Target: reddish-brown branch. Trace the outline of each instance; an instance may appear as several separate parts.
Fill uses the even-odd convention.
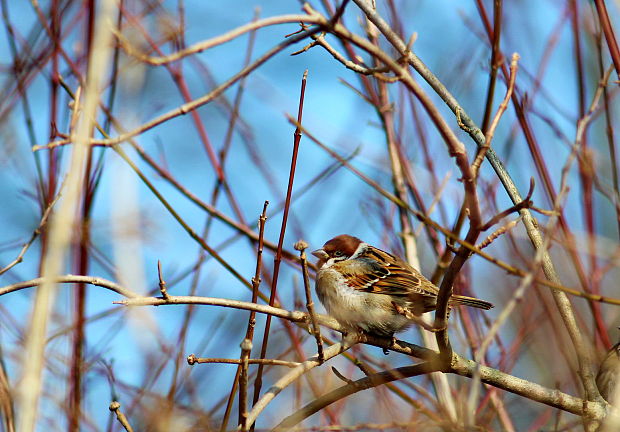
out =
[[[69,419],[68,431],[75,432],[80,430],[81,409],[83,389],[82,379],[84,366],[84,348],[87,342],[85,328],[87,292],[85,284],[81,283],[76,286],[74,310],[75,322],[71,359],[68,421]],[[89,252],[91,223],[91,214],[97,182],[97,171],[93,169],[93,150],[90,146],[87,151],[87,156],[82,188],[81,207],[77,242],[78,246],[74,252],[75,267],[77,274],[88,274],[90,256]],[[94,1],[89,0],[88,4],[86,41],[87,51],[87,58],[91,58],[91,51],[95,28],[96,5]],[[53,78],[57,87],[58,83],[58,71],[56,70]],[[55,41],[55,51],[61,42]],[[50,157],[54,157],[55,151],[50,151]],[[54,32],[55,36],[60,40],[60,35]],[[88,67],[93,67],[89,63]]]
[[[489,81],[487,91],[483,120],[481,123],[481,129],[485,135],[488,129],[491,118],[495,88],[497,80],[497,74],[499,66],[505,61],[500,50],[500,42],[503,6],[503,0],[494,0],[493,5],[493,13],[494,21],[493,28],[490,32],[492,36]],[[484,11],[484,7],[481,0],[475,0],[479,10]],[[483,16],[488,19],[485,12]]]
[[[620,51],[606,7],[604,0],[594,0],[600,24],[608,46],[612,60],[614,64],[617,76],[620,78]]]
[[[282,257],[282,250],[288,217],[297,162],[298,151],[301,138],[301,128],[297,126],[294,133],[294,139],[287,191],[279,239],[274,262],[274,268],[270,295],[269,300],[269,306],[273,305],[276,297],[279,269]],[[271,322],[271,316],[268,316],[266,320],[260,354],[259,358],[265,358],[267,349]],[[303,111],[303,106],[307,75],[308,71],[306,70],[303,76],[301,86],[297,120],[298,124],[301,124]],[[253,405],[259,400],[262,381],[263,365],[259,365],[254,386]]]

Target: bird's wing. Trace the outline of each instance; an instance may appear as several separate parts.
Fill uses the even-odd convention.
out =
[[[437,296],[437,288],[415,269],[391,254],[375,248],[369,248],[355,259],[343,261],[340,270],[350,287],[360,291],[397,296],[409,296],[413,294],[432,297]]]

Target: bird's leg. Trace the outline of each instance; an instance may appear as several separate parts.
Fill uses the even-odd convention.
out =
[[[366,331],[360,327],[356,326],[345,330],[341,330],[342,334],[341,342],[344,346],[346,339],[355,340],[353,341],[358,342],[365,339]]]
[[[396,312],[424,328],[426,330],[432,332],[436,332],[441,331],[445,329],[445,327],[438,328],[425,322],[420,316],[416,315],[411,311],[404,308],[398,305],[394,302],[391,302]]]
[[[351,336],[356,335],[358,340],[366,340],[366,336],[370,334],[376,336],[380,337],[384,335],[374,333],[374,334],[358,326],[352,332],[348,333]],[[382,348],[384,354],[388,356],[389,352],[388,349],[393,348],[396,343],[396,339],[394,336],[394,332],[390,335],[391,339],[390,344],[386,347]],[[342,338],[343,343],[347,334],[343,333],[343,340]]]
[[[446,325],[440,327],[436,327],[433,325],[429,324],[423,320],[420,316],[415,316],[415,314],[411,320],[422,327],[426,330],[434,333],[445,330],[448,326]]]

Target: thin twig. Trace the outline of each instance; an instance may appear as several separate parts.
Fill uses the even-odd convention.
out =
[[[496,239],[502,235],[506,233],[515,227],[521,220],[523,216],[520,216],[515,219],[507,223],[499,228],[489,235],[481,242],[476,246],[481,249],[482,249],[488,246]]]
[[[352,380],[346,377],[339,372],[338,369],[333,366],[332,365],[331,369],[334,374],[341,380],[344,382],[349,384],[353,382]]]
[[[504,60],[503,56],[500,50],[500,43],[502,27],[502,20],[503,0],[494,0],[493,5],[493,11],[494,23],[492,31],[493,39],[491,45],[490,72],[489,84],[487,90],[485,109],[481,129],[486,132],[490,121],[497,78],[498,67]]]
[[[604,34],[617,75],[620,79],[620,49],[614,33],[612,24],[607,11],[605,3],[603,0],[594,0],[600,24]]]
[[[294,23],[316,23],[314,17],[309,15],[294,14],[296,15],[286,15],[271,17],[253,21],[221,35],[204,41],[199,42],[184,49],[165,56],[153,57],[144,54],[133,46],[122,33],[114,30],[114,34],[127,54],[151,65],[163,65],[174,62],[189,56],[228,42],[244,34],[263,28],[279,24]]]
[[[198,364],[205,364],[216,363],[233,364],[240,365],[244,362],[240,359],[214,358],[207,358],[197,357],[193,354],[190,354],[187,358],[187,362],[191,365]],[[261,364],[273,366],[282,366],[292,368],[297,366],[301,363],[274,359],[247,359],[248,364]]]
[[[114,401],[110,403],[109,408],[110,411],[115,413],[116,417],[118,421],[124,429],[128,432],[133,432],[133,429],[129,423],[125,415],[121,412],[120,408],[121,404],[117,401]]]
[[[50,204],[48,205],[43,214],[40,222],[37,228],[33,232],[29,240],[25,243],[17,256],[11,263],[7,264],[4,268],[0,269],[0,275],[5,273],[16,265],[22,262],[25,254],[32,244],[41,233],[43,228],[46,224],[53,207],[60,197],[63,186],[61,185],[59,192]]]
[[[483,146],[479,147],[478,152],[472,166],[472,171],[477,178],[480,166],[487,152],[491,145],[492,140],[501,117],[507,108],[514,90],[518,66],[519,55],[515,52],[512,56],[510,67],[510,76],[506,93],[504,98],[500,104],[488,130],[485,134],[485,142]]]
[[[481,231],[486,231],[491,227],[496,224],[502,219],[507,216],[513,213],[518,212],[522,209],[527,208],[531,208],[533,207],[531,199],[534,191],[535,183],[533,176],[530,180],[530,188],[526,197],[522,201],[499,213],[492,218],[488,222],[481,226]]]
[[[306,300],[306,307],[311,319],[311,331],[315,338],[317,345],[318,359],[321,364],[324,362],[324,355],[321,335],[314,309],[314,305],[310,290],[310,285],[305,250],[308,246],[308,244],[302,240],[301,240],[295,244],[294,248],[300,252],[300,256]]]

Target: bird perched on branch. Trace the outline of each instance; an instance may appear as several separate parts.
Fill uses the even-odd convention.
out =
[[[612,403],[611,400],[616,392],[616,387],[620,382],[620,342],[617,342],[608,352],[600,366],[599,371],[596,377],[596,383],[602,397],[610,403]]]
[[[414,323],[422,323],[419,317],[424,313],[436,309],[438,288],[413,267],[397,257],[370,245],[355,237],[348,235],[339,235],[326,242],[323,247],[311,253],[318,258],[317,265],[319,269],[316,278],[316,291],[320,300],[330,315],[336,319],[344,326],[354,331],[362,331],[383,336],[392,337],[396,333],[404,330]],[[491,303],[476,298],[454,295],[449,300],[449,306],[459,304],[487,310],[493,307]]]

